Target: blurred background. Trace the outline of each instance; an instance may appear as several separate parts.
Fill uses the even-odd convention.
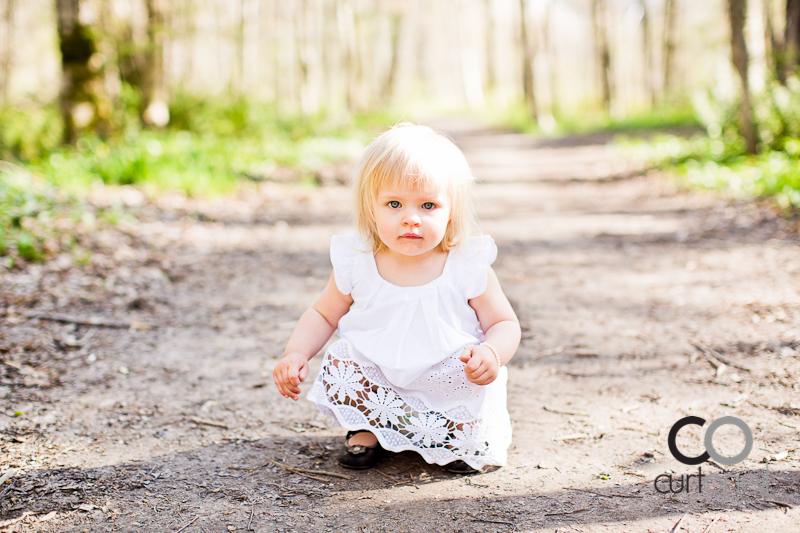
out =
[[[670,168],[691,186],[722,188],[750,197],[769,197],[784,211],[800,206],[800,85],[796,77],[800,39],[800,0],[428,0],[0,0],[0,228],[0,254],[26,240],[25,220],[38,218],[52,203],[73,203],[93,187],[134,185],[148,195],[174,190],[190,196],[230,193],[240,187],[269,180],[314,184],[346,180],[350,162],[373,136],[400,119],[468,114],[488,126],[557,137],[607,129],[627,135],[623,147],[655,168]]]

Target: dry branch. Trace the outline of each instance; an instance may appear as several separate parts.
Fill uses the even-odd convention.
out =
[[[190,421],[194,422],[196,424],[201,425],[205,425],[222,428],[223,429],[230,429],[227,425],[220,423],[212,421],[201,419],[194,417],[190,417]]]
[[[704,354],[707,360],[717,369],[720,365],[726,365],[750,373],[751,369],[738,364],[734,362],[729,358],[723,355],[709,347],[699,343],[692,343],[693,346]]]
[[[299,468],[294,467],[280,463],[268,458],[264,458],[269,462],[278,466],[290,472],[306,477],[327,483],[329,481],[325,479],[309,475],[307,474],[320,474],[349,480],[353,478],[343,474],[333,472]]]
[[[631,498],[640,499],[644,497],[640,496],[634,495],[610,494],[606,494],[599,492],[586,489],[567,487],[567,490],[572,490],[584,492],[604,497],[608,497]]]
[[[689,514],[684,514],[679,520],[673,527],[670,531],[670,533],[675,533],[678,529],[680,525],[686,517]]]
[[[563,515],[574,514],[588,510],[589,510],[588,506],[587,508],[584,508],[576,510],[570,511],[551,513],[545,513],[545,516],[554,516]]]
[[[127,322],[106,320],[94,317],[88,318],[82,318],[59,314],[51,314],[32,311],[24,311],[20,314],[28,318],[37,318],[43,320],[53,321],[65,323],[70,323],[79,325],[114,328],[128,329],[132,328],[141,329],[148,329],[155,326],[145,325],[138,322]]]
[[[714,524],[716,522],[719,520],[720,516],[717,516],[703,531],[702,533],[708,533]]]
[[[200,517],[198,516],[197,516],[185,525],[175,532],[178,533],[179,533],[186,529],[194,523]]]

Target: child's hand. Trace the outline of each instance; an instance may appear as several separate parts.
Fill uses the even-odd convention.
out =
[[[276,366],[273,372],[273,379],[280,393],[286,398],[290,397],[295,401],[299,399],[300,389],[299,384],[305,380],[309,372],[308,358],[300,353],[290,353],[283,358]]]
[[[492,382],[497,378],[499,371],[496,358],[493,353],[487,346],[476,345],[465,348],[460,357],[460,361],[467,363],[464,370],[469,381],[478,385],[486,385]]]

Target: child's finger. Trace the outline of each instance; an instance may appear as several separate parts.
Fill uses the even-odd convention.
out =
[[[467,363],[465,369],[468,373],[475,374],[481,366],[483,361],[478,357],[471,357]]]
[[[300,368],[298,376],[300,381],[304,382],[308,375],[309,371],[309,364],[305,364]]]
[[[472,356],[472,348],[468,347],[462,351],[462,352],[459,358],[462,362],[466,362],[470,360]]]

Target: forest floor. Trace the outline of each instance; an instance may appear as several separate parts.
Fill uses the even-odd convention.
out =
[[[347,189],[339,184],[316,188],[264,182],[257,192],[207,202],[169,195],[150,202],[131,189],[96,190],[93,200],[99,205],[119,198],[140,220],[98,232],[89,264],[77,266],[68,256],[0,274],[0,532],[86,532],[384,531],[797,532],[800,512],[800,253],[797,229],[762,206],[725,201],[712,194],[680,191],[668,178],[622,158],[606,134],[550,140],[482,128],[467,120],[435,121],[461,145],[478,177],[482,228],[500,247],[495,269],[521,321],[524,341],[509,367],[508,402],[514,433],[507,466],[468,477],[455,476],[409,452],[385,455],[376,469],[354,472],[339,468],[335,459],[344,434],[304,399],[296,403],[279,396],[270,377],[296,320],[322,290],[330,271],[329,237],[349,231]],[[755,445],[746,460],[730,467],[704,462],[702,491],[693,477],[687,491],[665,494],[667,479],[698,472],[671,457],[666,437],[675,421],[690,414],[711,421],[732,414],[751,428]],[[744,445],[743,433],[728,424],[715,433],[714,449],[725,456],[736,456]],[[677,443],[686,455],[702,454],[704,428],[682,429]],[[348,476],[300,475],[276,464]],[[319,366],[317,356],[306,390]]]

